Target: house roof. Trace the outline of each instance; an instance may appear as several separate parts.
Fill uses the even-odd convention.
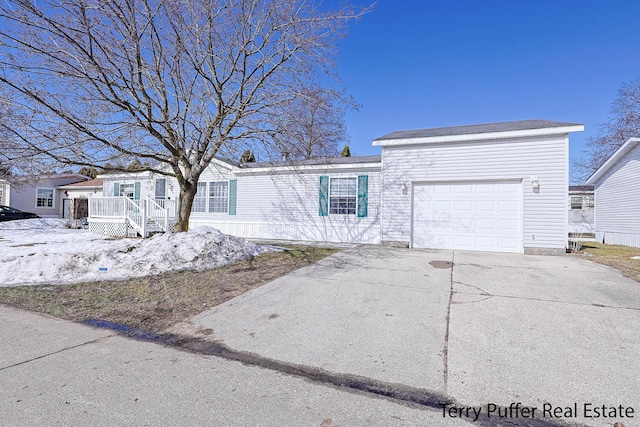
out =
[[[101,188],[103,185],[103,179],[101,178],[98,178],[87,181],[85,181],[58,187],[59,188],[65,189],[69,188],[73,189],[88,188]]]
[[[10,177],[12,181],[17,183],[21,183],[38,182],[47,179],[54,180],[58,179],[73,178],[77,182],[89,180],[90,178],[84,175],[77,173],[52,173],[54,174],[31,175],[22,175]]]
[[[577,192],[593,192],[594,190],[594,186],[592,185],[576,185],[572,186],[569,186],[569,191],[572,192],[572,191]]]
[[[368,163],[381,163],[381,155],[372,155],[370,156],[340,157],[332,158],[323,158],[299,160],[291,160],[268,162],[255,162],[235,164],[244,169],[263,168],[302,166],[313,166],[336,165],[342,165]]]
[[[640,142],[640,137],[632,137],[627,140],[623,145],[619,147],[617,151],[587,179],[586,184],[593,185],[608,171],[619,161],[631,151],[637,147]]]
[[[585,129],[582,124],[536,119],[471,125],[397,131],[393,132],[375,139],[373,145],[395,145],[392,141],[409,140],[422,140],[417,142],[440,142],[512,137],[550,134],[551,135],[579,131]],[[392,142],[386,144],[381,141]]]

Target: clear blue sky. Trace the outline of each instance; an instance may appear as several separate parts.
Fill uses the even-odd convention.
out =
[[[600,124],[606,121],[619,87],[624,83],[640,78],[640,1],[626,0],[580,1],[548,0],[520,1],[378,0],[373,11],[351,26],[348,38],[340,42],[339,73],[348,91],[362,106],[359,112],[347,112],[346,123],[353,155],[379,154],[379,148],[371,146],[372,140],[391,131],[539,118],[585,124],[585,132],[570,134],[570,160],[583,156],[584,142],[598,134]]]

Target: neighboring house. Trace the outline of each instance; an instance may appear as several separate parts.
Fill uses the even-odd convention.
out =
[[[527,253],[564,253],[567,246],[568,222],[568,133],[583,130],[584,125],[540,120],[526,120],[513,122],[394,132],[374,140],[372,145],[381,147],[382,155],[292,162],[237,164],[216,159],[201,177],[189,225],[210,225],[230,234],[253,238],[389,244],[417,248],[432,248]],[[144,173],[103,175],[105,196],[120,196],[110,202],[91,199],[90,204],[99,215],[90,214],[90,228],[98,232],[111,230],[126,236],[127,211],[143,217],[151,216],[141,206],[160,206],[159,200],[165,200],[167,206],[174,209],[179,190],[175,180]],[[162,220],[162,213],[152,215],[156,223]],[[175,216],[165,212],[165,222]]]
[[[0,180],[0,205],[8,205],[9,195],[9,189],[10,187],[7,181]]]
[[[88,217],[88,199],[92,197],[103,197],[103,178],[97,178],[90,180],[56,187],[56,191],[60,194],[62,202],[62,218],[67,219],[82,219]]]
[[[594,187],[591,185],[578,185],[576,186],[569,186],[569,200],[568,211],[569,237],[595,237],[594,218]]]
[[[11,185],[8,181],[0,182],[0,187],[2,187],[2,193],[0,198],[1,204],[9,206],[25,211],[35,213],[44,218],[61,218],[63,215],[63,201],[64,195],[56,188],[66,185],[88,180],[89,178],[83,175],[74,173],[62,173],[60,174],[53,174],[43,175],[25,178],[16,178]]]
[[[595,225],[596,241],[604,243],[640,247],[640,193],[638,189],[638,183],[640,176],[640,138],[630,138],[598,169],[589,178],[586,183],[595,187]]]

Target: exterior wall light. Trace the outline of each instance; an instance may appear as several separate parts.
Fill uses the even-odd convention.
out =
[[[532,176],[531,179],[531,184],[533,189],[535,190],[539,189],[540,185],[538,176]]]

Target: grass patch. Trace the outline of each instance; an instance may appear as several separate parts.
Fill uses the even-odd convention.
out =
[[[120,281],[104,281],[65,285],[43,285],[0,288],[0,303],[75,321],[83,321],[89,319],[100,319],[158,333],[205,310],[262,285],[290,272],[313,263],[336,252],[336,249],[295,246],[286,251],[268,253],[224,267],[200,272],[188,271],[175,272]]]
[[[635,256],[640,256],[640,248],[628,247],[629,246],[608,245],[591,242],[584,242],[582,246],[583,251],[591,255],[587,259],[591,261],[612,267],[621,271],[624,275],[640,283],[640,260],[630,259]]]

